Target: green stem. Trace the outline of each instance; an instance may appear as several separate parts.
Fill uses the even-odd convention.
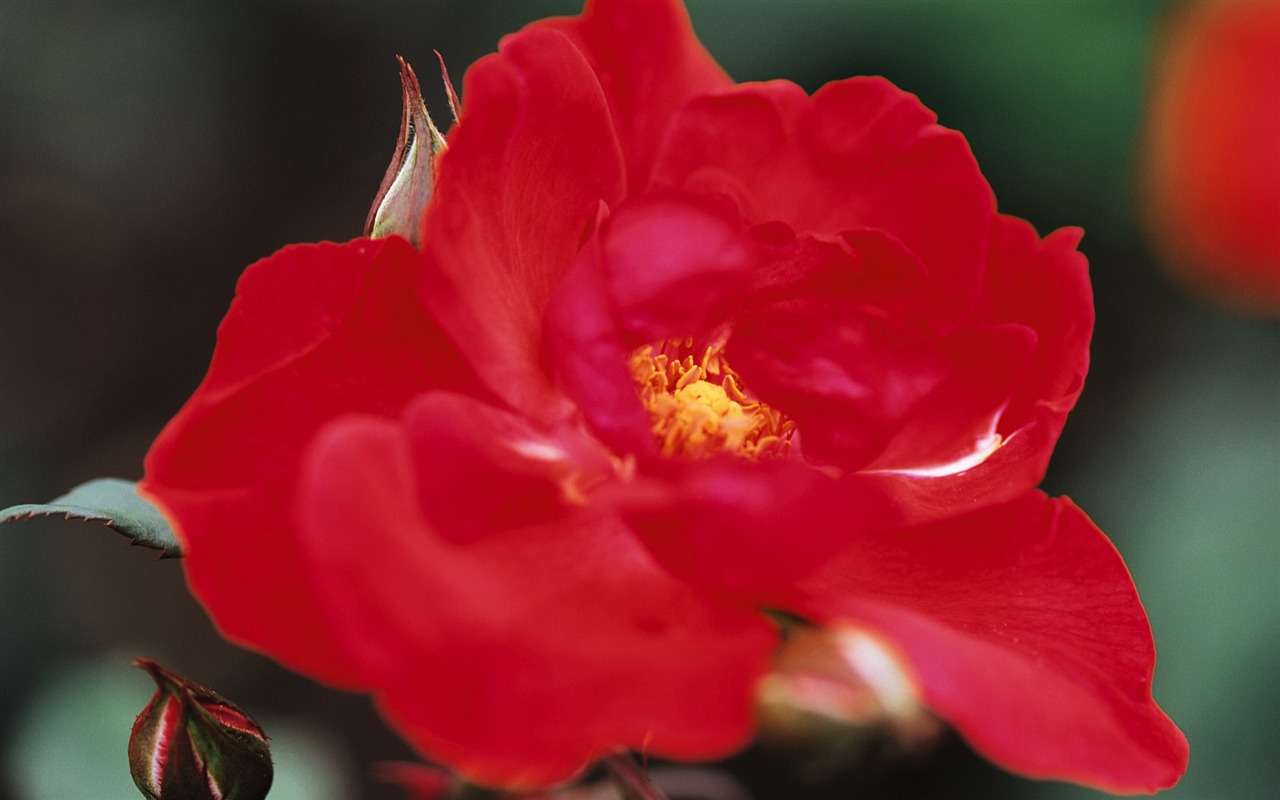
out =
[[[667,800],[666,796],[651,782],[641,767],[627,753],[619,752],[602,759],[602,764],[622,790],[625,800]]]

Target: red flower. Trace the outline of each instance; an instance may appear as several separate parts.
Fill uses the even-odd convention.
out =
[[[1280,3],[1214,2],[1187,4],[1172,15],[1157,45],[1143,150],[1145,203],[1154,246],[1188,282],[1236,305],[1280,314],[1280,89]]]
[[[423,752],[479,782],[523,787],[559,781],[619,746],[680,759],[713,759],[741,747],[753,734],[753,688],[766,672],[779,636],[761,609],[782,609],[815,624],[865,629],[899,654],[922,699],[992,760],[1029,775],[1073,780],[1124,792],[1172,785],[1185,768],[1186,741],[1150,697],[1154,652],[1145,614],[1119,555],[1078,508],[1035,489],[1086,371],[1093,308],[1076,229],[1040,239],[1026,222],[995,214],[993,198],[961,134],[941,128],[917,99],[876,78],[833,82],[810,98],[789,82],[733,85],[695,40],[678,3],[593,2],[580,18],[543,20],[510,37],[466,74],[462,119],[450,133],[417,251],[401,238],[289,247],[245,272],[204,383],[152,449],[144,485],[181,529],[190,586],[226,634],[324,682],[372,693],[388,721]]]

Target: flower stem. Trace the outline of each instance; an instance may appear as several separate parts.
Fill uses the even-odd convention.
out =
[[[601,762],[621,789],[625,800],[667,800],[666,796],[651,782],[639,764],[628,754],[619,752],[605,758]]]

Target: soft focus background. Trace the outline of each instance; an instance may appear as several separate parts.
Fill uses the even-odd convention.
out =
[[[576,2],[101,2],[0,0],[0,505],[44,501],[93,476],[139,477],[148,443],[199,382],[242,267],[287,243],[356,237],[393,148],[401,109],[395,54],[416,64],[438,120],[448,117],[431,50],[440,49],[460,84],[464,68],[506,33],[541,15],[576,12]],[[1172,10],[1159,2],[694,2],[690,13],[705,43],[737,80],[789,77],[808,89],[854,74],[882,74],[921,97],[947,125],[965,132],[1005,211],[1029,218],[1043,234],[1063,224],[1084,226],[1099,315],[1090,380],[1059,447],[1045,487],[1072,496],[1110,534],[1126,557],[1150,614],[1160,655],[1154,693],[1192,741],[1191,769],[1169,800],[1264,798],[1280,780],[1280,321],[1238,315],[1172,283],[1139,223],[1137,161],[1152,51]],[[123,755],[130,725],[153,691],[146,675],[127,666],[133,655],[146,654],[230,696],[255,715],[274,738],[278,775],[272,800],[400,797],[370,777],[373,762],[409,756],[360,698],[333,693],[222,642],[184,589],[180,567],[95,526],[45,519],[0,527],[0,798],[123,800],[136,797]],[[1096,792],[1014,778],[984,763],[953,738],[913,760],[815,776],[800,774],[778,755],[756,748],[725,765],[761,800],[804,798],[1087,798]]]

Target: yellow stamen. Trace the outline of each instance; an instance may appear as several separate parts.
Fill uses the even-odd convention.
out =
[[[664,455],[700,458],[725,453],[756,459],[785,455],[790,449],[796,424],[768,405],[752,399],[742,386],[741,377],[724,362],[720,344],[707,347],[695,361],[691,338],[680,342],[667,342],[657,346],[644,345],[633,353],[630,366],[642,401],[652,420],[652,431]]]

